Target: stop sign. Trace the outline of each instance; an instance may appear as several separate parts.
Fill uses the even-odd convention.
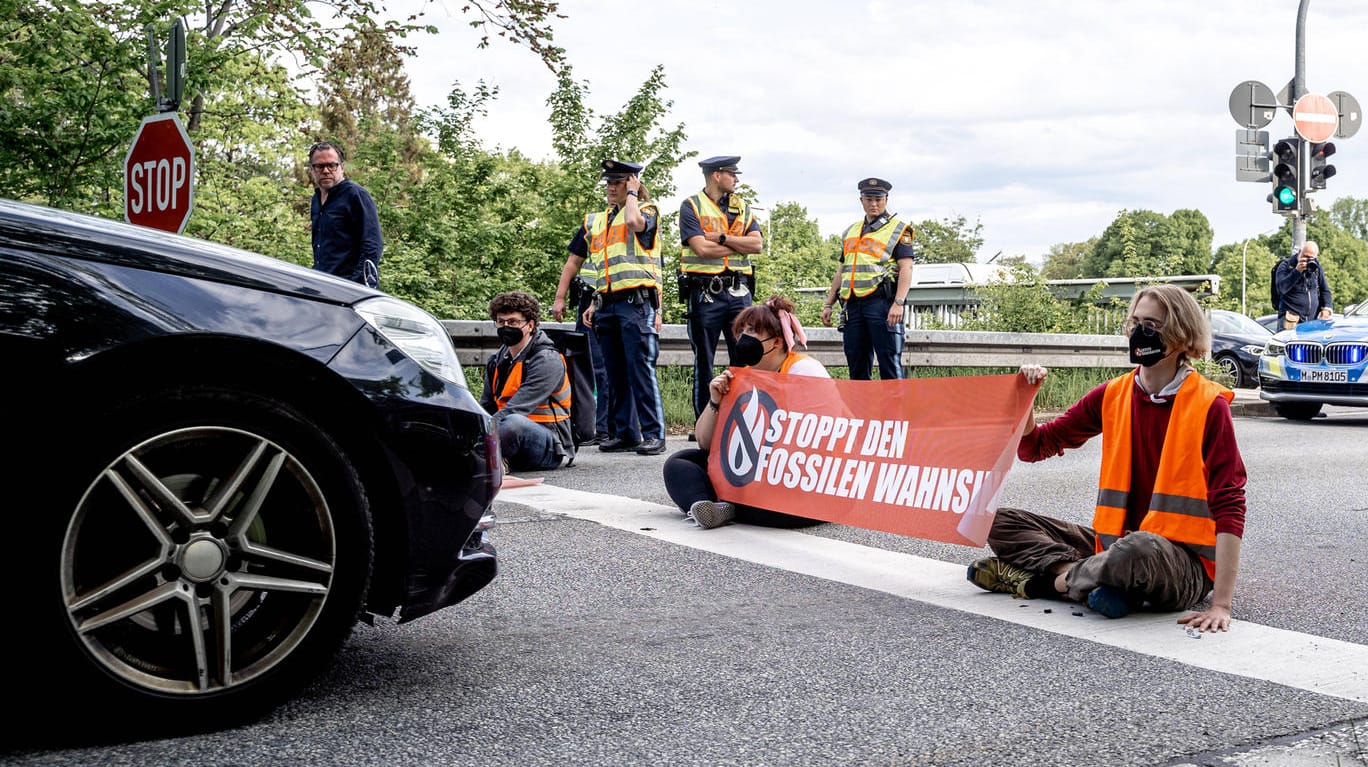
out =
[[[184,229],[191,211],[193,196],[193,148],[188,135],[175,112],[144,117],[126,156],[124,168],[125,219],[130,223],[177,233]]]

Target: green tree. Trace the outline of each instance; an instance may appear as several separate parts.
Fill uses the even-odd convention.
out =
[[[124,9],[105,3],[85,3],[78,0],[0,0],[0,104],[0,196],[122,218],[122,160],[147,104],[145,82],[140,72],[142,57],[135,37],[126,30]]]
[[[1041,278],[1048,280],[1067,279],[1080,279],[1085,277],[1085,263],[1091,250],[1096,246],[1097,238],[1095,237],[1080,243],[1060,243],[1053,245],[1044,257],[1040,273]]]
[[[795,202],[781,202],[772,207],[765,229],[767,239],[764,252],[755,257],[758,300],[763,300],[773,294],[781,295],[795,302],[800,320],[806,324],[819,323],[824,293],[798,293],[800,288],[820,288],[830,284],[837,264],[836,256],[839,250],[833,251],[829,242],[821,236],[818,222],[808,217],[807,209]]]
[[[1134,277],[1206,274],[1211,269],[1211,246],[1213,236],[1209,222],[1198,210],[1176,210],[1170,217],[1149,210],[1121,211],[1083,258],[1084,277]]]
[[[1331,222],[1351,235],[1361,240],[1368,241],[1368,199],[1360,199],[1345,197],[1336,200],[1329,210],[1328,215]]]
[[[968,263],[977,261],[976,253],[983,245],[982,224],[976,220],[971,226],[962,214],[937,220],[928,218],[914,225],[915,235],[914,247],[920,262],[933,263]]]
[[[1220,294],[1212,300],[1211,307],[1237,311],[1246,311],[1250,317],[1258,317],[1273,312],[1270,296],[1270,273],[1278,258],[1269,248],[1266,238],[1253,238],[1248,241],[1247,250],[1245,242],[1231,243],[1218,248],[1214,257],[1213,272],[1221,278]]]

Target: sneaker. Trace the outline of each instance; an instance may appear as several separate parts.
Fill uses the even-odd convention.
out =
[[[1096,587],[1088,594],[1087,603],[1089,608],[1109,618],[1114,619],[1126,616],[1130,611],[1130,607],[1124,591],[1106,585]]]
[[[987,591],[1010,594],[1015,598],[1027,598],[1026,586],[1035,573],[1009,564],[996,557],[989,557],[977,561],[968,566],[966,577],[970,582]]]
[[[692,518],[700,528],[709,529],[725,525],[734,520],[735,516],[735,506],[727,502],[716,502],[703,500],[693,503],[690,508],[688,516]]]

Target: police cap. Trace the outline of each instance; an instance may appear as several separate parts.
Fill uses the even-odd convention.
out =
[[[863,196],[880,197],[887,196],[892,187],[891,183],[885,180],[877,178],[866,178],[859,181],[857,185],[860,195]]]
[[[740,160],[740,156],[716,156],[703,160],[698,163],[705,173],[709,173],[721,171],[735,174],[739,174],[738,165]]]
[[[640,164],[620,161],[615,159],[605,159],[601,161],[602,172],[602,176],[605,180],[616,181],[625,179],[629,176],[639,174],[644,166]]]

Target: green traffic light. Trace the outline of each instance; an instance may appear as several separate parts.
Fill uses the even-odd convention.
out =
[[[1284,186],[1277,189],[1277,198],[1280,204],[1285,206],[1294,204],[1296,200],[1296,192],[1290,187]]]

